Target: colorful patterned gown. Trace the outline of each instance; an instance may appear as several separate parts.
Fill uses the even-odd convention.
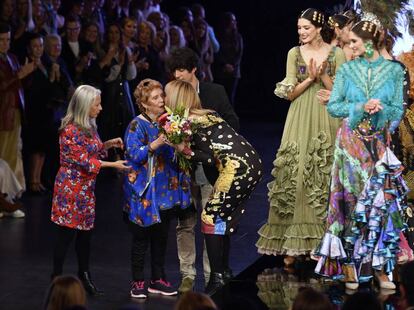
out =
[[[101,167],[100,159],[105,153],[104,147],[96,131],[92,131],[91,136],[73,124],[69,124],[64,128],[60,134],[60,167],[55,180],[53,199],[52,206],[51,220],[58,225],[80,230],[89,230],[93,228],[95,216],[95,196],[94,191],[95,187],[96,177]]]
[[[321,82],[315,82],[291,103],[286,120],[280,147],[277,153],[272,172],[274,180],[268,184],[268,194],[270,206],[268,220],[258,232],[260,236],[256,244],[259,253],[271,255],[285,254],[294,256],[308,254],[318,245],[325,231],[324,220],[326,216],[326,208],[329,186],[330,172],[333,159],[334,144],[336,133],[341,121],[329,116],[324,105],[317,101],[316,92],[324,87]],[[308,78],[307,68],[299,47],[293,47],[288,54],[286,79],[276,85],[275,94],[280,97],[287,99],[288,93],[292,91],[296,85]],[[328,57],[327,72],[332,79],[340,66],[345,61],[345,55],[341,49],[334,47]]]
[[[184,209],[190,206],[191,201],[190,186],[190,176],[179,171],[178,165],[174,158],[174,149],[167,145],[162,146],[153,153],[148,151],[148,145],[157,138],[159,133],[157,125],[144,120],[139,117],[135,117],[128,126],[125,136],[125,157],[129,164],[132,168],[125,178],[124,186],[125,202],[124,210],[128,215],[128,219],[135,224],[145,227],[152,225],[161,221],[159,212],[173,207],[178,206]]]
[[[403,93],[404,73],[400,64],[380,58],[370,62],[363,58],[356,59],[343,65],[338,72],[328,106],[328,112],[335,117],[346,118],[338,132],[336,142],[329,199],[327,223],[327,232],[315,253],[320,257],[315,273],[334,278],[344,278],[346,282],[364,282],[371,278],[373,269],[391,272],[396,262],[396,256],[399,250],[400,234],[404,227],[402,216],[405,206],[403,202],[407,189],[401,175],[403,167],[389,147],[390,136],[389,131],[393,131],[398,124],[403,114]],[[379,99],[383,108],[380,112],[370,115],[364,112],[364,104],[371,98]]]
[[[410,247],[414,251],[414,103],[413,105],[414,97],[414,50],[402,54],[398,59],[406,66],[410,78],[408,86],[409,90],[409,99],[407,102],[407,106],[402,120],[399,126],[398,135],[398,150],[400,151],[397,155],[402,162],[405,169],[403,173],[403,176],[410,190],[408,194],[409,207],[406,211],[406,219],[408,226],[408,228],[405,233]]]

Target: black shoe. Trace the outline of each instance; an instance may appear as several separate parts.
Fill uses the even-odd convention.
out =
[[[205,289],[205,293],[211,296],[225,285],[223,274],[214,272],[213,271],[210,275],[210,278],[206,288]]]
[[[177,295],[177,291],[169,282],[164,279],[161,279],[157,280],[151,280],[148,290],[149,293],[157,294],[161,294],[165,296],[172,296]]]
[[[79,278],[81,281],[83,285],[85,290],[89,295],[94,296],[100,296],[104,295],[104,292],[98,289],[92,281],[91,277],[89,272],[82,272],[78,274]]]
[[[225,283],[226,283],[230,282],[233,278],[234,277],[231,269],[229,268],[228,268],[224,270],[223,275],[223,279]]]

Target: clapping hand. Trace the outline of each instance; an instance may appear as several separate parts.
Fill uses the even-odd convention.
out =
[[[30,61],[26,58],[25,64],[21,67],[17,74],[18,78],[21,79],[25,78],[26,76],[30,74],[35,70],[36,66],[34,62],[28,62]]]
[[[318,67],[317,72],[317,77],[320,77],[324,75],[325,74],[326,74],[327,65],[328,63],[326,59],[325,61],[323,61],[321,65]]]
[[[370,114],[374,114],[382,110],[383,108],[379,99],[370,99],[364,106],[364,111]]]
[[[312,58],[311,58],[308,66],[307,67],[308,74],[309,78],[313,81],[318,77],[318,70],[316,66],[316,61]]]

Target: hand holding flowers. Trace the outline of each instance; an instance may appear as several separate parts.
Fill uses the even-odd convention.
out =
[[[181,169],[188,173],[191,167],[191,164],[189,160],[189,156],[191,153],[190,145],[191,138],[197,127],[196,123],[189,118],[189,110],[183,107],[179,107],[174,111],[166,107],[167,112],[159,117],[158,122],[160,131],[166,138],[166,143],[174,147],[175,149],[175,156]]]

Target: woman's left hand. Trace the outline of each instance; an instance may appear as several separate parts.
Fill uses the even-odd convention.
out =
[[[111,147],[123,149],[124,147],[124,145],[122,140],[119,136],[118,138],[111,139],[105,142],[104,143],[106,149],[113,148]]]
[[[321,77],[325,75],[326,73],[327,66],[328,62],[326,61],[327,60],[323,61],[321,65],[317,68],[317,77]]]

